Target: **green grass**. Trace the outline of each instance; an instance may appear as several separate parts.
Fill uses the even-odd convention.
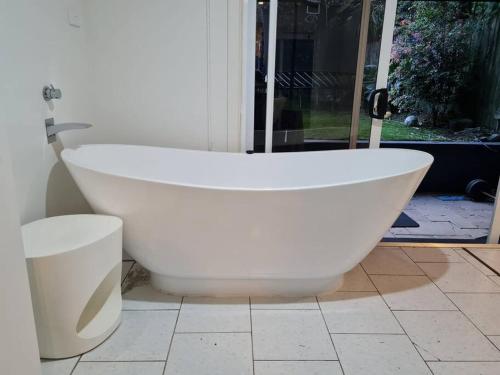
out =
[[[326,111],[308,111],[303,113],[304,136],[309,139],[328,139],[345,140],[349,139],[351,117],[351,113],[334,113]],[[458,136],[445,129],[435,129],[411,127],[405,126],[403,122],[392,120],[384,120],[382,131],[382,140],[389,141],[407,140],[412,141],[455,141],[470,140]],[[359,135],[359,140],[365,140],[369,139],[371,127],[371,120],[366,114],[361,114],[360,122]]]

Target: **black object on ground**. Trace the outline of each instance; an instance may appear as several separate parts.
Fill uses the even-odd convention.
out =
[[[487,181],[480,179],[474,179],[468,183],[465,190],[467,195],[471,198],[476,201],[485,202],[493,202],[495,198],[493,188]]]
[[[394,228],[407,228],[409,227],[414,228],[419,227],[419,224],[414,220],[406,214],[403,211],[401,214],[392,226]]]

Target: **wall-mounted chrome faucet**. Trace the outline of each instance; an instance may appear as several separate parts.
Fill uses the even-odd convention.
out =
[[[55,124],[54,118],[49,118],[45,120],[45,124],[48,142],[49,144],[56,141],[56,134],[62,131],[78,129],[83,129],[91,127],[93,125],[86,123],[67,123]]]
[[[52,84],[49,86],[44,86],[42,92],[42,93],[44,100],[49,101],[53,99],[59,99],[62,97],[62,93],[60,89],[56,89]]]

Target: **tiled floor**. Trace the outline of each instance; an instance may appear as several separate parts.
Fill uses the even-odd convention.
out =
[[[438,199],[444,195],[436,194],[416,194],[412,199],[404,211],[414,220],[421,225],[417,228],[391,228],[385,235],[386,238],[397,238],[402,240],[406,238],[463,239],[473,239],[487,235],[491,220],[493,207],[492,203],[475,202],[467,199],[461,200],[448,200]]]
[[[500,278],[494,270],[500,271],[500,250],[467,250],[459,248],[430,249],[423,248],[378,247],[344,278],[344,282],[338,291],[316,297],[294,298],[184,298],[162,294],[150,288],[148,273],[134,261],[124,261],[123,302],[122,323],[114,334],[100,346],[82,356],[59,361],[43,361],[43,375],[201,375],[205,374],[294,375],[433,374],[437,375],[484,374],[500,374]],[[485,266],[478,258],[490,266]]]

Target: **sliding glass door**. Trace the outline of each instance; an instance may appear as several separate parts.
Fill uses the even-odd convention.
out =
[[[395,240],[414,239],[469,241],[484,241],[487,234],[496,242],[500,231],[499,205],[493,207],[493,199],[500,172],[499,102],[500,6],[497,1],[347,0],[278,0],[258,1],[248,0],[249,7],[247,25],[253,34],[249,33],[246,72],[246,130],[242,142],[245,151],[256,152],[311,151],[364,147],[390,147],[418,149],[431,153],[436,159],[415,197],[405,210],[410,220],[399,220],[387,235]]]
[[[369,94],[375,89],[384,7],[382,1],[374,2],[367,0],[278,0],[274,1],[259,1],[256,6],[254,131],[253,150],[257,152],[302,151],[317,149],[338,149],[355,147],[359,137],[368,141],[371,122],[366,114]]]

